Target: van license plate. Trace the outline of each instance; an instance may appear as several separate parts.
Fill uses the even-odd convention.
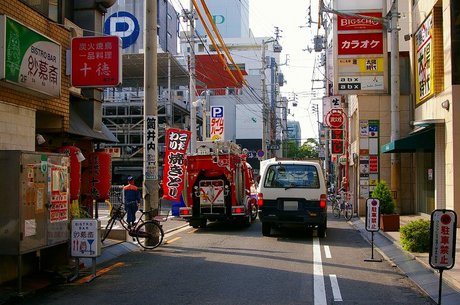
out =
[[[284,210],[287,211],[294,211],[298,210],[298,201],[284,201]]]

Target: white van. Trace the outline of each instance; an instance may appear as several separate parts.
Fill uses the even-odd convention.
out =
[[[277,226],[297,226],[305,228],[310,227],[317,228],[317,233],[318,237],[325,237],[327,226],[327,190],[323,172],[318,162],[314,161],[284,160],[279,160],[274,158],[261,162],[261,169],[258,190],[259,217],[262,223],[262,234],[265,236],[270,236],[271,228]]]

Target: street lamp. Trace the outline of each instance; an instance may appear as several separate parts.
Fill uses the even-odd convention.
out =
[[[192,102],[193,109],[194,108],[201,106],[202,110],[202,141],[205,141],[207,138],[207,98],[209,95],[209,90],[205,90],[200,94],[200,98]],[[196,109],[195,112],[196,114]]]

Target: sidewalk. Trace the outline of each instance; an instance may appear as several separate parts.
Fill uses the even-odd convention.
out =
[[[140,251],[143,249],[135,244],[131,242],[121,241],[123,240],[106,239],[102,245],[102,250],[100,256],[96,258],[96,265],[99,265],[103,263],[119,256],[129,252]],[[179,229],[183,227],[189,227],[188,223],[184,220],[180,218],[176,217],[169,217],[167,221],[161,222],[165,236],[169,233]],[[92,264],[92,259],[88,258],[84,259],[80,259],[80,262],[83,263],[85,268],[90,268]]]
[[[432,299],[436,302],[438,301],[439,285],[439,273],[429,265],[429,253],[412,253],[403,249],[400,243],[400,232],[386,232],[380,231],[374,234],[374,250],[376,250],[387,260],[391,262],[397,267]],[[443,274],[442,298],[441,300],[443,305],[456,305],[460,304],[460,265],[456,263],[451,270],[445,270]],[[365,218],[356,218],[351,221],[354,228],[360,231],[364,238],[371,242],[371,233],[365,230]],[[423,218],[420,216],[400,216],[400,225],[402,226],[413,220]],[[460,252],[460,229],[457,229],[457,242],[456,257]],[[369,258],[371,255],[371,249],[369,249]]]

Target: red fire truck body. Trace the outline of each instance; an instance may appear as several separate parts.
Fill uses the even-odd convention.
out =
[[[241,152],[241,148],[232,142],[224,141],[217,142],[197,142],[197,153],[187,157],[186,168],[186,178],[184,190],[184,195],[186,207],[180,208],[180,215],[189,221],[190,225],[194,227],[206,227],[207,221],[226,220],[240,222],[249,226],[257,215],[257,208],[255,184],[252,168],[246,161],[246,155]]]

